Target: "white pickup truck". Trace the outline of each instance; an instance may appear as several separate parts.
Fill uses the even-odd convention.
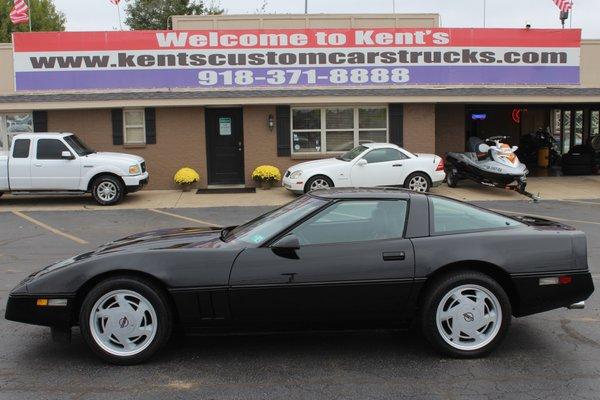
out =
[[[32,133],[30,134],[18,134],[13,137],[10,152],[0,152],[0,197],[3,193],[24,194],[83,194],[91,192],[96,202],[102,205],[113,205],[122,200],[125,194],[139,190],[149,181],[144,159],[135,155],[107,152],[96,152],[90,149],[76,136],[70,133]]]

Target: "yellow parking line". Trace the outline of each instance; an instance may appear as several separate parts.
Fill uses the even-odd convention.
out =
[[[193,222],[209,226],[220,226],[219,224],[215,224],[215,223],[197,219],[192,218],[172,213],[156,209],[148,209],[148,211],[150,211],[161,214],[184,220]]]
[[[579,220],[567,219],[543,215],[533,214],[526,212],[511,211],[507,210],[496,209],[490,208],[490,210],[501,213],[520,214],[534,217],[552,220],[559,221],[570,222],[590,224],[596,225],[600,225],[600,222],[589,221]]]
[[[60,230],[52,227],[23,213],[19,211],[12,211],[13,214],[28,221],[45,229],[57,235],[62,236],[75,242],[81,244],[88,244],[88,242],[82,239],[67,233],[63,232]]]

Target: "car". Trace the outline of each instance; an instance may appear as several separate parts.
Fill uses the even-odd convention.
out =
[[[403,328],[415,323],[434,347],[449,356],[467,358],[485,356],[498,346],[507,333],[511,319],[561,307],[581,308],[594,289],[587,263],[586,238],[583,232],[562,224],[533,217],[510,217],[448,198],[401,189],[375,188],[315,190],[238,227],[165,229],[132,235],[44,268],[26,278],[11,291],[6,306],[6,320],[48,326],[57,340],[69,340],[72,327],[78,325],[84,340],[95,353],[110,364],[134,364],[146,360],[167,343],[174,328],[194,333],[377,328]]]
[[[427,192],[431,187],[440,185],[445,180],[444,161],[440,156],[432,154],[414,154],[394,144],[388,143],[363,143],[338,157],[304,162],[290,167],[284,174],[282,181],[283,187],[297,194],[307,193],[312,190],[335,187],[365,187],[394,186],[407,188],[420,192]]]
[[[96,202],[101,205],[113,205],[119,203],[126,194],[139,190],[148,183],[149,177],[145,160],[141,157],[129,154],[110,152],[95,152],[88,147],[73,133],[28,133],[16,134],[13,138],[9,152],[0,152],[0,196],[5,193],[36,195],[61,194],[80,194],[91,193]]]

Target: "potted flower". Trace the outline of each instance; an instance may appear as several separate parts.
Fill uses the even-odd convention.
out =
[[[281,180],[281,174],[278,168],[268,165],[261,165],[254,170],[252,174],[252,179],[260,184],[261,188],[268,189],[272,187],[273,183]]]
[[[174,182],[182,187],[182,191],[186,192],[190,191],[193,184],[199,181],[200,177],[198,173],[194,169],[187,167],[185,167],[178,170],[174,177]]]

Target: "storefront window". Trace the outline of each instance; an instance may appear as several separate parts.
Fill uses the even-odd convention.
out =
[[[597,135],[600,134],[600,111],[598,110],[594,110],[592,111],[591,112],[591,121],[590,132],[591,136]]]
[[[387,107],[375,106],[377,107],[338,107],[316,108],[292,108],[292,147],[294,153],[310,153],[341,152],[349,150],[361,143],[376,142],[387,142]]]
[[[583,136],[583,110],[578,110],[574,112],[574,145],[580,145],[582,144]]]
[[[570,149],[570,145],[571,123],[571,110],[565,110],[563,114],[562,123],[562,152],[567,154]]]
[[[9,114],[0,114],[0,150],[8,150],[12,141],[12,137],[16,134],[21,133],[28,133],[33,132],[33,119],[31,113],[13,113]]]

